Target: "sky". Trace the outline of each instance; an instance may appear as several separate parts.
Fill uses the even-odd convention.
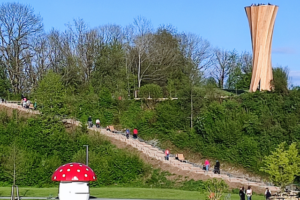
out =
[[[239,53],[246,52],[252,52],[250,32],[248,22],[244,8],[245,6],[249,6],[253,3],[271,3],[279,6],[274,28],[272,48],[272,61],[273,67],[279,66],[288,67],[290,78],[290,85],[300,85],[300,0],[259,0],[258,2],[247,0],[0,0],[0,2],[17,2],[28,5],[34,8],[35,12],[40,14],[43,19],[45,30],[48,31],[54,28],[60,30],[65,30],[65,24],[70,23],[75,19],[82,19],[92,28],[102,25],[109,24],[116,24],[124,27],[132,23],[135,17],[142,16],[151,21],[154,28],[156,28],[163,24],[170,24],[177,28],[178,32],[194,33],[209,41],[213,47],[217,47],[229,51],[235,50]]]

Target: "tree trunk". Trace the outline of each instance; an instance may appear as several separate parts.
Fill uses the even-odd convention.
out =
[[[141,86],[141,55],[139,51],[139,61],[138,66],[139,64],[138,69],[138,88],[142,87]]]

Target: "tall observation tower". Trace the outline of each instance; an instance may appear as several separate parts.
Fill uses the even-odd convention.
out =
[[[261,4],[257,5],[252,5],[245,8],[246,13],[248,18],[250,29],[252,42],[253,58],[253,63],[252,76],[251,83],[249,91],[254,93],[258,88],[259,85],[260,91],[265,90],[271,91],[273,87],[270,82],[273,80],[272,66],[271,61],[272,39],[273,32],[276,15],[278,10],[278,6],[274,5],[264,5]]]

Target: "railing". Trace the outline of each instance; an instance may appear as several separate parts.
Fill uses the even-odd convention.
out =
[[[22,103],[19,101],[7,101],[4,103],[12,104],[18,104],[18,105]],[[5,102],[1,102],[3,103]]]

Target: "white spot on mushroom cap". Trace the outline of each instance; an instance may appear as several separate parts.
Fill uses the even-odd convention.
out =
[[[75,176],[71,179],[74,180],[78,180],[77,176]]]
[[[85,177],[88,177],[87,173],[86,175],[85,173]]]
[[[71,169],[67,169],[68,173],[70,170]]]
[[[53,178],[56,179],[56,176]]]
[[[89,171],[88,167],[87,169],[86,167],[86,171]]]
[[[81,167],[82,167],[82,164],[78,165]]]
[[[62,172],[64,170],[62,169],[59,171]]]
[[[72,167],[73,167],[73,164],[69,165]]]
[[[65,177],[65,174],[63,174],[62,177]]]
[[[93,176],[93,179],[95,179],[95,176]]]
[[[79,168],[77,171],[78,172],[80,172]]]

